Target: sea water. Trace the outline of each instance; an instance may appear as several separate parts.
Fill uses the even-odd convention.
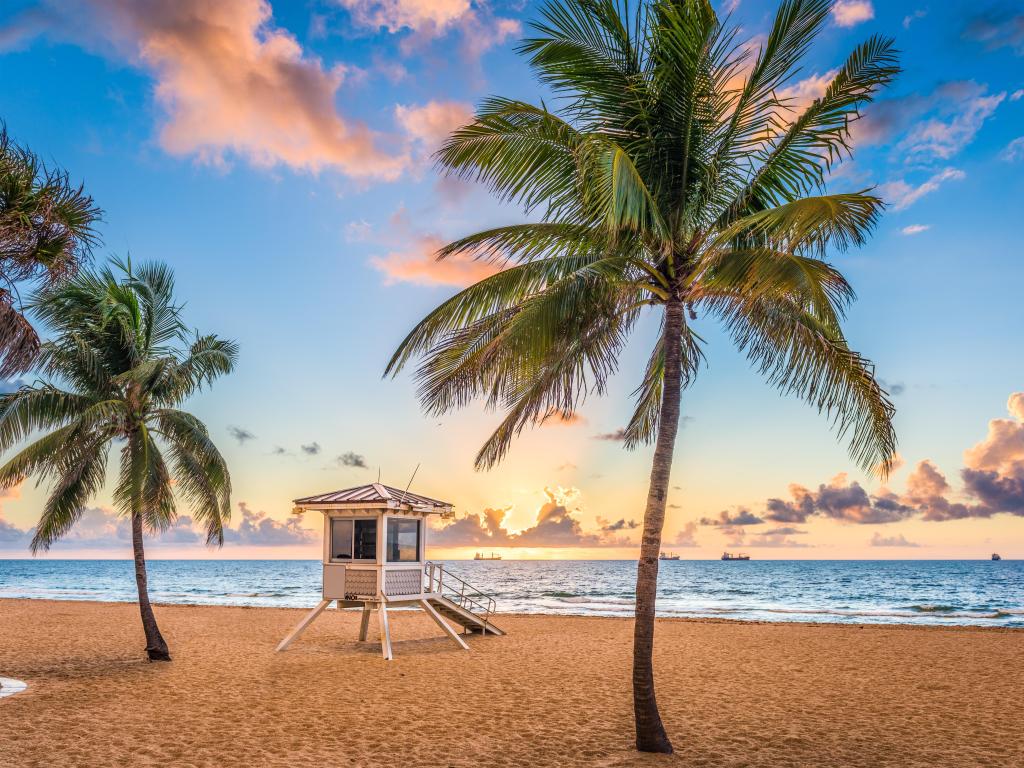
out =
[[[729,618],[750,620],[858,623],[892,623],[1024,627],[1024,561],[661,561],[657,609],[660,616]],[[444,566],[496,600],[500,612],[618,616],[632,616],[636,567],[635,561],[449,561]],[[151,560],[148,564],[150,595],[155,602],[182,604],[311,607],[320,600],[321,568],[319,561],[272,560]],[[67,600],[132,601],[136,600],[133,564],[125,560],[44,560],[0,560],[0,598],[37,598]]]

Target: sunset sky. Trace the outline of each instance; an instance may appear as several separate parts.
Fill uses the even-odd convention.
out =
[[[291,499],[377,480],[403,488],[419,463],[412,490],[454,502],[458,518],[432,537],[431,557],[451,557],[493,550],[507,557],[634,557],[645,498],[651,451],[626,452],[615,433],[626,424],[657,321],[643,323],[607,396],[589,398],[575,420],[526,431],[497,470],[474,472],[473,455],[500,417],[477,406],[441,419],[421,416],[410,376],[381,380],[388,356],[417,319],[455,291],[487,273],[477,262],[434,263],[430,254],[452,237],[524,218],[518,210],[497,205],[480,188],[438,177],[429,156],[488,93],[536,101],[547,96],[514,51],[537,5],[463,0],[57,0],[33,4],[13,0],[0,9],[0,115],[12,135],[83,182],[105,212],[98,258],[111,254],[166,261],[175,268],[188,322],[241,343],[239,370],[189,404],[207,424],[231,466],[236,507],[228,542],[220,553],[206,549],[186,519],[151,546],[152,557],[319,557],[319,520],[291,518]],[[749,551],[755,558],[869,558],[1024,557],[1024,276],[1020,204],[1024,197],[1024,12],[1013,2],[840,0],[804,71],[790,85],[790,95],[807,101],[820,93],[853,46],[875,32],[895,37],[905,72],[853,129],[858,153],[839,167],[829,188],[847,192],[874,186],[890,206],[866,247],[832,257],[859,293],[846,325],[852,345],[874,361],[896,404],[901,466],[884,486],[856,469],[824,417],[764,384],[716,325],[699,318],[709,362],[684,398],[664,547],[688,558],[718,557],[724,549]],[[130,541],[104,496],[50,557],[127,557]],[[0,499],[0,557],[23,557],[44,491],[29,483]],[[733,0],[720,4],[755,47],[776,6],[763,0]]]

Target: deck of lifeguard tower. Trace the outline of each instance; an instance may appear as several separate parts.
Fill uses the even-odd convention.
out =
[[[443,566],[425,559],[427,519],[432,514],[451,515],[452,504],[376,483],[359,487],[296,499],[294,512],[318,511],[324,514],[323,599],[277,647],[283,651],[306,630],[333,601],[340,608],[363,608],[358,641],[366,642],[371,611],[378,611],[382,652],[386,660],[392,658],[389,609],[415,606],[424,610],[445,634],[465,650],[470,649],[451,625],[457,626],[465,633],[505,635],[492,621],[496,606],[494,598],[480,591]]]

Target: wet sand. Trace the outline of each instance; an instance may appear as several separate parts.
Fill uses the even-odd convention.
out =
[[[502,616],[497,621],[508,637],[468,637],[471,652],[461,651],[420,611],[391,614],[395,661],[384,662],[377,641],[357,644],[359,613],[330,610],[283,654],[273,649],[304,612],[290,609],[158,606],[156,614],[175,660],[170,664],[147,664],[136,605],[0,599],[0,675],[27,681],[29,690],[0,700],[0,766],[164,766],[815,766],[1024,766],[1024,631],[662,620],[657,624],[656,669],[662,714],[677,751],[673,756],[639,755],[633,751],[630,687],[631,621],[617,618]]]

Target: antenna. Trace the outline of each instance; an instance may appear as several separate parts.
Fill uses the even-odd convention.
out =
[[[417,463],[416,468],[415,468],[403,493],[403,496],[407,495],[410,487],[417,473],[421,463]]]
[[[379,465],[378,470],[378,478],[377,482],[379,485],[381,478],[381,469]]]

